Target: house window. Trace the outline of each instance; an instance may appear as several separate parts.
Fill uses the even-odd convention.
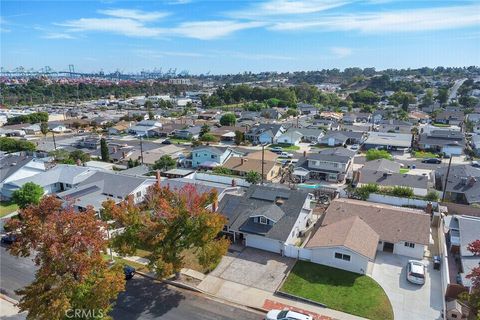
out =
[[[404,245],[406,247],[414,248],[415,247],[415,243],[407,242],[405,242]]]
[[[351,258],[350,255],[340,253],[336,252],[335,253],[335,258],[338,259],[344,260],[346,261],[350,261]]]
[[[211,155],[211,159],[215,159],[216,157],[216,155]]]
[[[333,165],[336,169],[339,165],[338,163],[334,163]]]
[[[139,197],[141,197],[141,191],[138,191],[136,194],[137,199]]]
[[[263,217],[259,217],[259,222],[262,224],[268,224],[268,219],[262,216]]]

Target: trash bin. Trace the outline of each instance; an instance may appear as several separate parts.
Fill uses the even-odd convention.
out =
[[[441,262],[440,256],[434,256],[433,259],[433,266],[434,270],[440,270],[440,266]]]

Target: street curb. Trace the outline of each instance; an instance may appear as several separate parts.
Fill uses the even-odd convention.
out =
[[[160,281],[170,285],[191,291],[203,294],[210,297],[218,300],[219,299],[227,302],[233,304],[242,306],[259,312],[266,313],[270,310],[259,307],[252,306],[246,305],[220,297],[218,297],[202,290],[192,286],[174,281],[165,279],[160,280],[152,276],[142,272],[137,271],[136,273],[144,277],[154,280]]]

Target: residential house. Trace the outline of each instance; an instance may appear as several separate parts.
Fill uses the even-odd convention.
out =
[[[418,196],[426,196],[428,192],[428,186],[429,178],[425,175],[416,175],[405,173],[400,173],[400,164],[386,159],[377,159],[379,160],[368,161],[358,172],[356,181],[358,187],[368,184],[374,184],[386,187],[392,187],[399,186],[412,188],[414,194]]]
[[[410,257],[421,260],[429,243],[430,227],[430,216],[423,211],[343,198],[339,198],[332,201],[320,221],[320,226],[304,247],[311,250],[311,261],[317,263],[361,274],[371,274],[377,250]]]
[[[80,211],[85,210],[88,206],[92,206],[94,210],[98,212],[101,210],[103,202],[112,199],[115,203],[119,203],[131,195],[135,204],[143,201],[149,187],[154,184],[157,180],[144,177],[135,176],[109,172],[97,171],[72,188],[63,192],[57,194],[57,197],[67,202],[72,202],[74,207]]]
[[[260,111],[261,118],[262,117],[266,119],[270,119],[277,120],[281,118],[282,114],[277,109],[273,108],[267,108],[269,109],[264,109]]]
[[[422,123],[422,124],[426,123],[430,121],[430,117],[429,114],[421,111],[413,111],[408,114],[408,116],[409,120],[416,123]]]
[[[364,134],[363,132],[347,131],[337,131],[333,132],[328,132],[323,136],[319,140],[319,144],[332,147],[333,146],[343,146],[349,144],[360,144],[363,142]]]
[[[476,156],[480,156],[480,135],[478,134],[474,134],[476,135],[472,135],[471,140],[471,146],[473,151]]]
[[[371,149],[379,149],[394,150],[405,151],[411,148],[412,142],[412,134],[393,133],[377,132],[369,132],[363,146],[366,150]]]
[[[51,132],[56,133],[63,133],[71,131],[71,130],[66,127],[63,123],[57,122],[48,122],[48,127]]]
[[[23,128],[23,129],[27,135],[33,135],[42,134],[40,126],[40,124],[33,124],[31,125]]]
[[[371,122],[375,124],[379,123],[379,122],[387,117],[387,111],[385,110],[378,110],[374,111],[371,117]]]
[[[324,119],[314,119],[312,124],[307,127],[310,128],[315,128],[322,129],[326,131],[336,131],[340,130],[340,124],[336,121]]]
[[[224,164],[230,157],[238,157],[243,155],[243,153],[238,152],[232,148],[226,147],[200,146],[192,150],[192,167],[195,168],[199,167],[212,168],[216,166],[220,166]]]
[[[83,137],[78,140],[76,144],[76,145],[78,148],[97,149],[100,145],[100,139],[97,137]]]
[[[145,136],[147,137],[154,136],[155,134],[155,129],[163,127],[162,126],[162,124],[156,120],[143,120],[139,122],[134,126],[129,127],[128,132],[137,136],[141,136],[141,137]]]
[[[376,128],[379,132],[400,133],[411,133],[411,131],[413,127],[412,123],[406,121],[394,119],[391,119],[387,120],[382,120],[377,123]]]
[[[255,145],[257,144],[261,144],[276,143],[279,136],[286,132],[286,129],[282,125],[278,124],[260,124],[260,125],[253,127],[246,133],[245,138],[251,142]]]
[[[127,132],[131,126],[132,127],[135,123],[136,122],[126,121],[123,120],[118,122],[113,126],[108,128],[108,133],[111,135],[118,135]]]
[[[189,127],[175,130],[173,134],[175,138],[190,140],[193,139],[198,139],[200,134],[201,128],[200,126],[191,126]]]
[[[232,171],[235,175],[244,176],[249,172],[252,171],[256,172],[261,175],[263,170],[263,179],[266,181],[270,181],[274,178],[278,176],[280,172],[281,166],[276,160],[278,159],[278,155],[272,152],[265,150],[262,155],[262,151],[254,152],[248,154],[242,157],[231,157],[221,166]],[[262,163],[262,158],[263,156],[263,166]]]
[[[462,155],[465,147],[465,137],[463,133],[458,131],[448,130],[434,130],[429,133],[423,133],[419,135],[418,148],[422,150],[427,150],[435,152],[439,152],[443,153],[447,155]]]
[[[314,106],[310,104],[302,103],[298,103],[297,105],[297,109],[301,115],[315,115],[319,113],[318,111],[319,109]]]
[[[220,141],[234,141],[235,139],[235,131],[239,131],[243,133],[247,132],[245,127],[235,126],[224,126],[220,127],[213,127],[210,133]]]
[[[444,282],[443,286],[446,287],[445,294],[447,299],[453,299],[457,298],[458,294],[462,292],[469,292],[472,288],[472,280],[466,277],[472,272],[472,270],[480,265],[480,256],[473,254],[468,248],[469,244],[479,239],[480,221],[480,217],[464,215],[449,215],[444,218],[442,229],[445,235],[445,247],[443,245],[441,254],[446,260],[444,268],[447,277],[441,277]]]
[[[471,165],[461,164],[463,165],[451,165],[448,177],[448,181],[445,188],[445,179],[448,167],[441,167],[435,171],[435,180],[437,189],[446,191],[446,199],[460,204],[469,204],[480,203],[480,169],[472,167]]]
[[[225,233],[231,235],[233,242],[240,242],[247,246],[281,254],[283,253],[286,245],[296,245],[305,235],[305,231],[314,223],[310,201],[314,197],[307,192],[267,186],[251,185],[243,195],[236,195],[226,194],[220,202],[218,211],[225,215],[227,219],[227,224],[224,229]]]
[[[466,117],[468,122],[471,123],[472,127],[474,133],[480,134],[480,113],[471,113],[473,114],[468,114]]]
[[[366,123],[370,122],[371,118],[371,114],[367,113],[358,113],[350,112],[352,113],[347,113],[343,115],[343,120],[342,118],[343,123],[347,124],[360,123]]]
[[[320,113],[320,118],[330,120],[338,121],[342,120],[343,116],[344,115],[340,112],[339,112],[324,111]]]
[[[465,116],[463,111],[449,111],[445,110],[436,115],[435,120],[436,123],[447,124],[452,125],[456,125],[458,126],[462,124],[464,120]]]
[[[318,153],[312,153],[306,154],[298,160],[293,173],[296,178],[301,182],[308,180],[323,180],[335,182],[343,182],[352,171],[353,158],[356,153],[356,151],[341,147],[336,148],[322,150]]]
[[[291,128],[277,138],[276,142],[280,144],[297,145],[301,142],[303,135],[299,132],[297,128]]]
[[[5,198],[9,198],[12,196],[13,192],[21,188],[26,182],[32,182],[41,186],[44,190],[45,194],[51,194],[67,190],[75,186],[96,172],[97,170],[91,168],[80,166],[60,164],[51,169],[37,174],[35,175],[15,180],[11,180],[3,184],[1,192]]]

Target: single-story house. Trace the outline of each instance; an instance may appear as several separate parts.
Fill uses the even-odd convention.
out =
[[[317,263],[362,274],[371,274],[376,251],[381,251],[411,257],[417,259],[422,259],[430,238],[430,215],[420,210],[392,206],[344,198],[340,198],[332,201],[320,220],[320,226],[305,247],[311,250],[311,261]]]
[[[452,130],[434,130],[428,133],[424,133],[420,134],[418,144],[419,149],[423,150],[427,150],[435,152],[439,152],[444,153],[448,155],[462,155],[465,147],[465,137],[463,132],[456,131]]]
[[[241,153],[232,148],[226,147],[200,146],[192,150],[192,168],[203,167],[210,168],[223,165],[230,157],[239,157],[243,155],[243,153]]]
[[[247,246],[281,254],[285,251],[285,245],[294,245],[304,237],[304,233],[313,223],[311,204],[312,195],[302,190],[293,190],[269,186],[251,185],[243,195],[226,194],[220,202],[218,211],[227,217],[227,224],[224,229],[225,233],[231,235],[233,242],[239,242]]]
[[[463,164],[461,165],[451,165],[448,177],[448,181],[446,185],[446,199],[461,204],[467,204],[480,203],[480,169],[474,167],[470,165]],[[439,190],[444,190],[445,186],[445,178],[448,167],[441,167],[435,171],[435,176],[436,188]]]
[[[369,132],[363,146],[366,150],[371,149],[401,150],[405,151],[411,148],[412,142],[412,134],[393,133],[377,132]]]
[[[262,159],[249,158],[248,155],[244,157],[231,157],[221,166],[230,170],[235,174],[241,176],[245,176],[248,172],[252,171],[256,172],[261,175],[262,173],[262,167],[263,169],[263,179],[266,181],[270,181],[274,178],[278,176],[281,168],[281,165],[275,161],[268,160],[264,160],[262,165]]]
[[[248,140],[254,144],[261,144],[276,143],[279,136],[286,132],[286,129],[282,125],[278,124],[260,124],[260,125],[250,128],[250,130],[246,132],[245,136],[246,140]]]

